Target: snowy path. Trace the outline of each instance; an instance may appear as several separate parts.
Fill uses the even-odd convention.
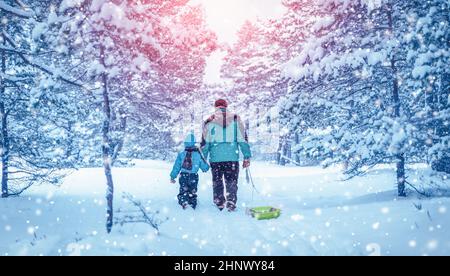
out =
[[[240,184],[239,197],[240,210],[236,213],[220,212],[213,206],[210,173],[201,175],[198,210],[181,211],[176,202],[177,185],[168,184],[169,164],[153,161],[139,162],[135,168],[119,168],[114,170],[116,185],[115,207],[127,210],[134,209],[121,198],[121,194],[125,191],[134,195],[153,209],[161,211],[161,216],[170,218],[161,227],[161,234],[157,237],[149,226],[142,224],[116,226],[111,235],[104,234],[104,182],[102,169],[83,169],[69,176],[61,188],[38,187],[23,197],[0,200],[0,255],[9,255],[185,255],[366,255],[379,253],[383,255],[397,254],[416,255],[428,254],[437,255],[450,254],[450,241],[449,198],[437,198],[429,200],[409,199],[397,200],[393,188],[393,171],[385,169],[364,177],[347,182],[340,182],[338,170],[332,169],[283,167],[257,162],[251,169],[260,194],[255,193],[252,201],[252,188],[245,183],[243,173]],[[283,214],[278,220],[256,221],[245,215],[245,206],[271,205],[282,208]],[[420,211],[414,204],[423,206]]]

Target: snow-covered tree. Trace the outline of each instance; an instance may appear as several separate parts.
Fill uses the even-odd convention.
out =
[[[77,130],[67,130],[75,126],[63,118],[76,118],[74,111],[63,106],[67,95],[61,88],[64,84],[74,88],[80,86],[76,81],[66,77],[52,66],[47,66],[46,58],[35,51],[37,46],[33,40],[31,34],[39,19],[46,11],[43,7],[47,3],[32,1],[0,1],[0,15],[2,22],[0,29],[1,79],[0,90],[1,136],[2,197],[19,194],[35,183],[58,183],[61,179],[60,170],[73,167],[74,161],[79,155],[79,151],[71,146],[71,135],[77,135]]]
[[[287,64],[286,73],[293,80],[289,95],[279,103],[282,113],[282,123],[305,138],[297,145],[297,151],[325,159],[324,164],[345,163],[345,172],[351,176],[363,174],[369,168],[381,163],[395,162],[397,169],[398,194],[404,197],[406,181],[405,165],[409,161],[419,160],[426,155],[424,135],[427,131],[418,125],[416,117],[423,111],[418,104],[418,94],[410,88],[415,79],[428,76],[422,75],[419,62],[430,63],[430,59],[420,58],[420,52],[428,52],[439,60],[434,65],[434,70],[443,71],[448,63],[448,53],[445,47],[434,48],[432,43],[428,44],[431,48],[410,49],[411,36],[418,38],[414,31],[422,21],[436,21],[432,35],[441,40],[448,35],[448,16],[429,16],[433,10],[443,14],[448,13],[447,3],[440,1],[431,1],[427,2],[394,0],[390,1],[349,1],[331,0],[316,3],[309,12],[309,16],[320,15],[311,21],[310,33],[297,56]],[[412,18],[416,15],[420,18],[421,14],[425,17],[415,22]]]
[[[413,119],[423,135],[420,140],[425,145],[427,160],[435,170],[450,173],[450,156],[448,152],[450,145],[450,131],[449,118],[450,114],[449,97],[450,90],[449,59],[450,34],[448,30],[449,24],[449,4],[442,1],[430,1],[426,3],[418,3],[418,7],[408,10],[408,30],[405,38],[406,60],[409,65],[409,75],[403,80],[405,89],[410,90],[415,99],[411,107],[414,115]]]
[[[254,133],[250,133],[250,139],[254,147],[254,151],[258,152],[264,148],[274,133],[270,134],[266,132],[266,116],[268,111],[285,91],[287,82],[281,76],[281,65],[283,61],[281,48],[270,32],[272,22],[263,22],[259,21],[255,22],[246,21],[237,34],[237,41],[231,46],[225,47],[227,54],[224,59],[224,63],[221,69],[221,74],[226,83],[222,89],[226,95],[224,95],[233,105],[236,111],[246,119],[246,124]]]
[[[207,28],[203,11],[199,6],[182,6],[180,11],[169,18],[170,32],[166,34],[163,42],[164,54],[154,65],[154,74],[147,76],[136,82],[136,90],[141,92],[132,99],[133,105],[138,110],[132,117],[138,121],[130,123],[136,126],[132,132],[127,143],[129,147],[125,147],[133,156],[140,155],[144,157],[158,157],[164,159],[173,156],[175,143],[173,134],[180,129],[185,115],[190,116],[189,112],[195,109],[195,102],[208,96],[208,92],[201,92],[207,57],[216,49],[217,43],[215,34]]]
[[[102,157],[108,187],[107,198],[107,232],[111,231],[113,219],[113,186],[112,168],[122,151],[129,157],[136,157],[136,153],[143,150],[139,145],[151,140],[156,148],[167,139],[167,144],[171,144],[166,121],[170,110],[175,107],[178,99],[188,90],[200,86],[199,81],[205,66],[205,57],[214,49],[215,37],[205,27],[202,15],[196,7],[187,7],[188,0],[172,1],[149,0],[137,2],[125,0],[121,1],[108,1],[104,0],[82,1],[63,0],[34,31],[34,37],[44,41],[59,52],[60,63],[69,64],[70,74],[85,86],[85,91],[80,90],[85,96],[94,98],[94,110],[101,108]],[[124,151],[126,144],[135,148]],[[139,139],[141,143],[133,145]]]

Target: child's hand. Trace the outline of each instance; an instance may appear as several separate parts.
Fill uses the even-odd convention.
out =
[[[177,183],[176,182],[176,180],[174,179],[172,179],[169,181],[173,184]]]

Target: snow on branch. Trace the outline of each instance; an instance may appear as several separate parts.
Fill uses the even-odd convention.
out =
[[[30,18],[34,16],[34,14],[32,11],[28,11],[21,9],[15,8],[6,4],[7,3],[1,2],[0,3],[0,9],[4,11],[20,17],[25,18]]]
[[[9,53],[13,53],[28,54],[28,52],[23,50],[17,49],[10,47],[2,45],[0,45],[0,51],[4,51]]]
[[[28,78],[12,76],[7,74],[0,73],[0,79],[4,79],[3,80],[11,82],[11,83],[24,82],[28,80]]]
[[[75,81],[63,76],[56,72],[52,69],[44,65],[36,63],[30,59],[23,53],[20,51],[15,51],[20,58],[26,63],[31,66],[40,70],[62,81],[75,86],[88,90],[90,90],[86,88],[81,84]],[[7,41],[13,49],[17,49],[17,46],[12,38],[11,38],[4,30],[2,34],[4,38]]]

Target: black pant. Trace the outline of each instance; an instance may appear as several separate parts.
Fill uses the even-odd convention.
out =
[[[178,201],[180,205],[186,205],[188,204],[195,208],[197,204],[197,190],[199,178],[198,174],[182,173],[181,173],[179,178],[180,190],[178,196]]]
[[[227,203],[227,207],[234,209],[236,205],[237,201],[238,182],[239,174],[239,162],[212,162],[211,165],[213,181],[213,189],[214,203],[220,207],[224,207],[225,202]],[[226,196],[224,193],[224,187],[226,184]]]

